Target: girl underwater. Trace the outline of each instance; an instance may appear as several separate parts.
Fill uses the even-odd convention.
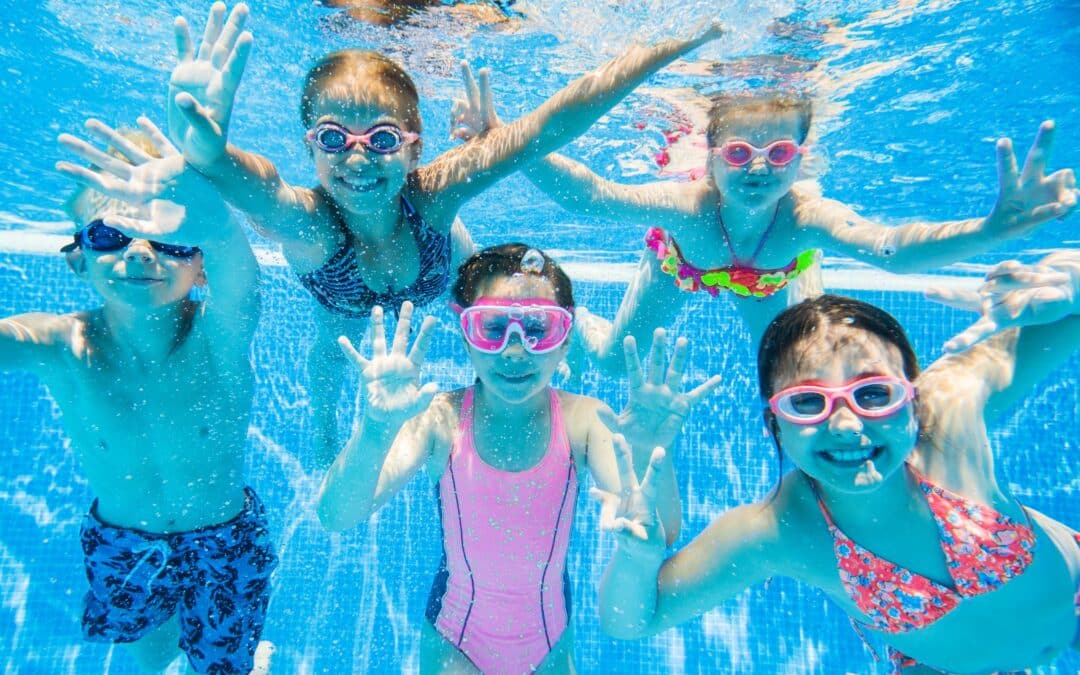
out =
[[[795,465],[766,500],[727,511],[685,547],[666,560],[662,525],[654,518],[654,487],[633,485],[628,496],[602,495],[608,516],[602,525],[617,531],[618,548],[605,573],[600,591],[601,624],[613,635],[628,638],[659,632],[704,612],[754,584],[775,575],[788,576],[821,589],[847,612],[859,634],[874,633],[887,643],[890,660],[899,669],[966,673],[1017,670],[1049,662],[1060,650],[1078,647],[1080,543],[1074,530],[1018,502],[996,478],[987,427],[1033,385],[1069,358],[1080,342],[1080,251],[1051,253],[1040,265],[1001,264],[987,276],[983,318],[947,345],[952,351],[968,347],[996,330],[1013,326],[963,352],[945,355],[920,374],[916,357],[901,327],[889,314],[866,303],[830,294],[785,309],[767,329],[757,358],[765,422],[780,452]]]
[[[670,448],[690,408],[720,383],[716,376],[687,393],[679,393],[688,351],[686,339],[677,340],[669,368],[664,372],[664,332],[657,330],[644,373],[632,337],[625,345],[630,384],[628,406],[618,417],[599,400],[552,389],[549,382],[568,348],[574,304],[571,281],[552,259],[520,243],[487,248],[468,259],[460,269],[452,292],[468,354],[478,376],[474,386],[436,395],[436,384],[417,384],[434,319],[427,316],[410,351],[406,351],[413,307],[404,303],[390,350],[386,348],[381,307],[372,310],[372,357],[361,356],[343,336],[340,345],[361,373],[360,395],[365,397],[362,422],[325,477],[318,504],[318,517],[328,529],[343,530],[368,519],[423,467],[438,491],[445,557],[432,589],[421,645],[421,670],[488,673],[573,672],[573,639],[569,627],[569,590],[565,564],[579,481],[587,474],[604,490],[618,491],[621,482],[614,447],[621,446],[648,469],[667,536],[673,541],[680,523],[680,501],[672,467],[654,447]]]

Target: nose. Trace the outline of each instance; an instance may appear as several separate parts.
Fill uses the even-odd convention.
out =
[[[148,263],[155,259],[154,251],[147,240],[139,239],[133,239],[126,248],[123,255],[125,261],[133,262]]]
[[[860,435],[863,429],[863,423],[861,418],[849,408],[846,402],[839,400],[834,403],[834,408],[828,420],[829,432],[833,435],[839,438],[846,437],[852,437]]]
[[[366,149],[362,144],[356,143],[352,147],[345,151],[343,163],[350,166],[358,166],[370,164],[371,160]]]
[[[764,156],[756,156],[751,159],[747,170],[751,173],[759,174],[768,172],[769,166]]]
[[[521,336],[515,330],[509,337],[506,345],[501,354],[504,357],[517,359],[525,356],[526,352]]]

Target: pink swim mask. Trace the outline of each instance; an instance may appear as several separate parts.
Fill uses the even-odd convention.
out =
[[[718,155],[728,164],[733,167],[741,167],[747,165],[755,158],[761,156],[770,164],[777,167],[784,166],[790,163],[800,154],[804,152],[804,147],[799,145],[792,140],[778,140],[771,143],[761,149],[745,141],[737,140],[730,140],[717,147],[712,149],[712,153]]]
[[[459,313],[461,326],[466,341],[476,349],[486,353],[498,353],[504,350],[509,342],[511,334],[517,334],[525,350],[536,355],[552,351],[562,345],[569,336],[573,321],[571,312],[551,300],[543,298],[497,298],[481,297],[466,309],[452,303],[453,309]]]

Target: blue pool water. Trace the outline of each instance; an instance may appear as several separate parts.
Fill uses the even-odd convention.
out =
[[[671,107],[661,88],[692,87],[706,94],[727,87],[794,82],[814,88],[820,98],[817,147],[824,191],[887,223],[985,215],[996,191],[992,139],[1011,134],[1023,149],[1044,117],[1058,121],[1057,166],[1074,160],[1080,134],[1080,90],[1075,62],[1080,55],[1080,7],[1074,2],[823,2],[808,10],[789,2],[664,4],[647,0],[517,3],[523,17],[515,28],[481,29],[438,14],[399,30],[357,26],[309,3],[276,0],[252,6],[256,48],[235,114],[234,141],[273,158],[289,181],[312,183],[296,117],[300,77],[316,55],[346,45],[381,46],[406,63],[422,89],[427,159],[447,147],[449,99],[458,91],[454,64],[461,56],[494,68],[499,108],[511,118],[638,35],[647,39],[685,31],[705,12],[727,22],[734,34],[697,57],[724,62],[704,76],[668,71],[603,120],[588,137],[568,148],[606,176],[648,180]],[[418,628],[439,554],[433,493],[422,476],[366,525],[336,536],[321,531],[310,506],[320,477],[312,469],[304,355],[313,334],[310,299],[268,246],[262,246],[264,314],[252,355],[258,369],[258,387],[248,447],[250,481],[267,503],[281,558],[264,637],[275,644],[274,673],[398,672],[416,670]],[[50,167],[60,154],[51,139],[92,115],[120,125],[145,112],[161,121],[174,15],[182,13],[201,26],[206,2],[79,2],[64,0],[5,7],[6,40],[0,46],[0,148],[8,158],[0,176],[0,316],[27,311],[71,311],[96,302],[53,252],[70,228],[59,208],[69,187]],[[67,449],[58,410],[35,379],[20,373],[0,373],[0,660],[6,673],[130,673],[135,667],[122,651],[80,641],[79,620],[84,589],[77,525],[92,497]],[[603,636],[596,625],[595,588],[612,543],[597,532],[595,508],[582,497],[570,553],[577,663],[583,673],[780,672],[886,672],[851,632],[845,615],[815,591],[782,578],[748,591],[686,626],[645,641],[619,642]],[[684,507],[683,545],[723,509],[762,497],[778,477],[774,451],[761,433],[748,340],[727,300],[693,299],[675,330],[693,340],[692,381],[720,372],[726,385],[691,416],[676,454]],[[571,263],[579,303],[612,317],[624,286],[598,279],[618,278],[638,255],[642,224],[593,221],[569,216],[515,176],[470,204],[461,215],[482,245],[522,238]],[[1077,451],[1079,357],[1003,417],[993,433],[999,475],[1025,503],[1075,527],[1080,526],[1080,455]],[[825,284],[886,307],[907,327],[925,365],[970,317],[927,302],[916,292],[927,280],[896,280],[829,258]],[[1077,246],[1077,217],[939,273],[959,284],[1003,256],[1032,259],[1050,247]],[[445,310],[435,310],[441,324],[425,375],[448,389],[471,381],[465,355]],[[576,388],[619,406],[624,399],[619,385],[588,373]],[[1080,656],[1068,653],[1046,672],[1078,672]]]

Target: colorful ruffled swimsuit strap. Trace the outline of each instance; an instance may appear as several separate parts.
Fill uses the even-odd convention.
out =
[[[990,507],[977,503],[929,482],[910,465],[906,465],[916,478],[939,530],[940,541],[953,587],[949,587],[881,558],[852,540],[840,530],[827,510],[816,483],[808,479],[833,538],[840,579],[845,590],[855,604],[871,621],[867,626],[889,634],[903,633],[923,628],[935,622],[957,607],[962,600],[996,590],[1023,572],[1032,561],[1036,538],[1029,517],[1026,523],[1018,523]],[[914,663],[910,658],[890,647],[889,658],[897,667]],[[861,636],[860,623],[853,619],[852,623]]]
[[[715,298],[719,293],[719,289],[723,288],[743,297],[766,298],[778,292],[813,264],[817,252],[813,249],[803,251],[782,268],[762,269],[753,266],[752,262],[759,254],[776,220],[780,205],[778,204],[770,223],[747,262],[741,262],[733,249],[729,235],[718,210],[718,223],[734,264],[712,269],[703,269],[695,266],[684,258],[673,237],[661,228],[653,227],[647,231],[645,239],[647,246],[654,251],[661,265],[661,270],[674,278],[676,284],[680,289],[691,292],[704,289]]]

